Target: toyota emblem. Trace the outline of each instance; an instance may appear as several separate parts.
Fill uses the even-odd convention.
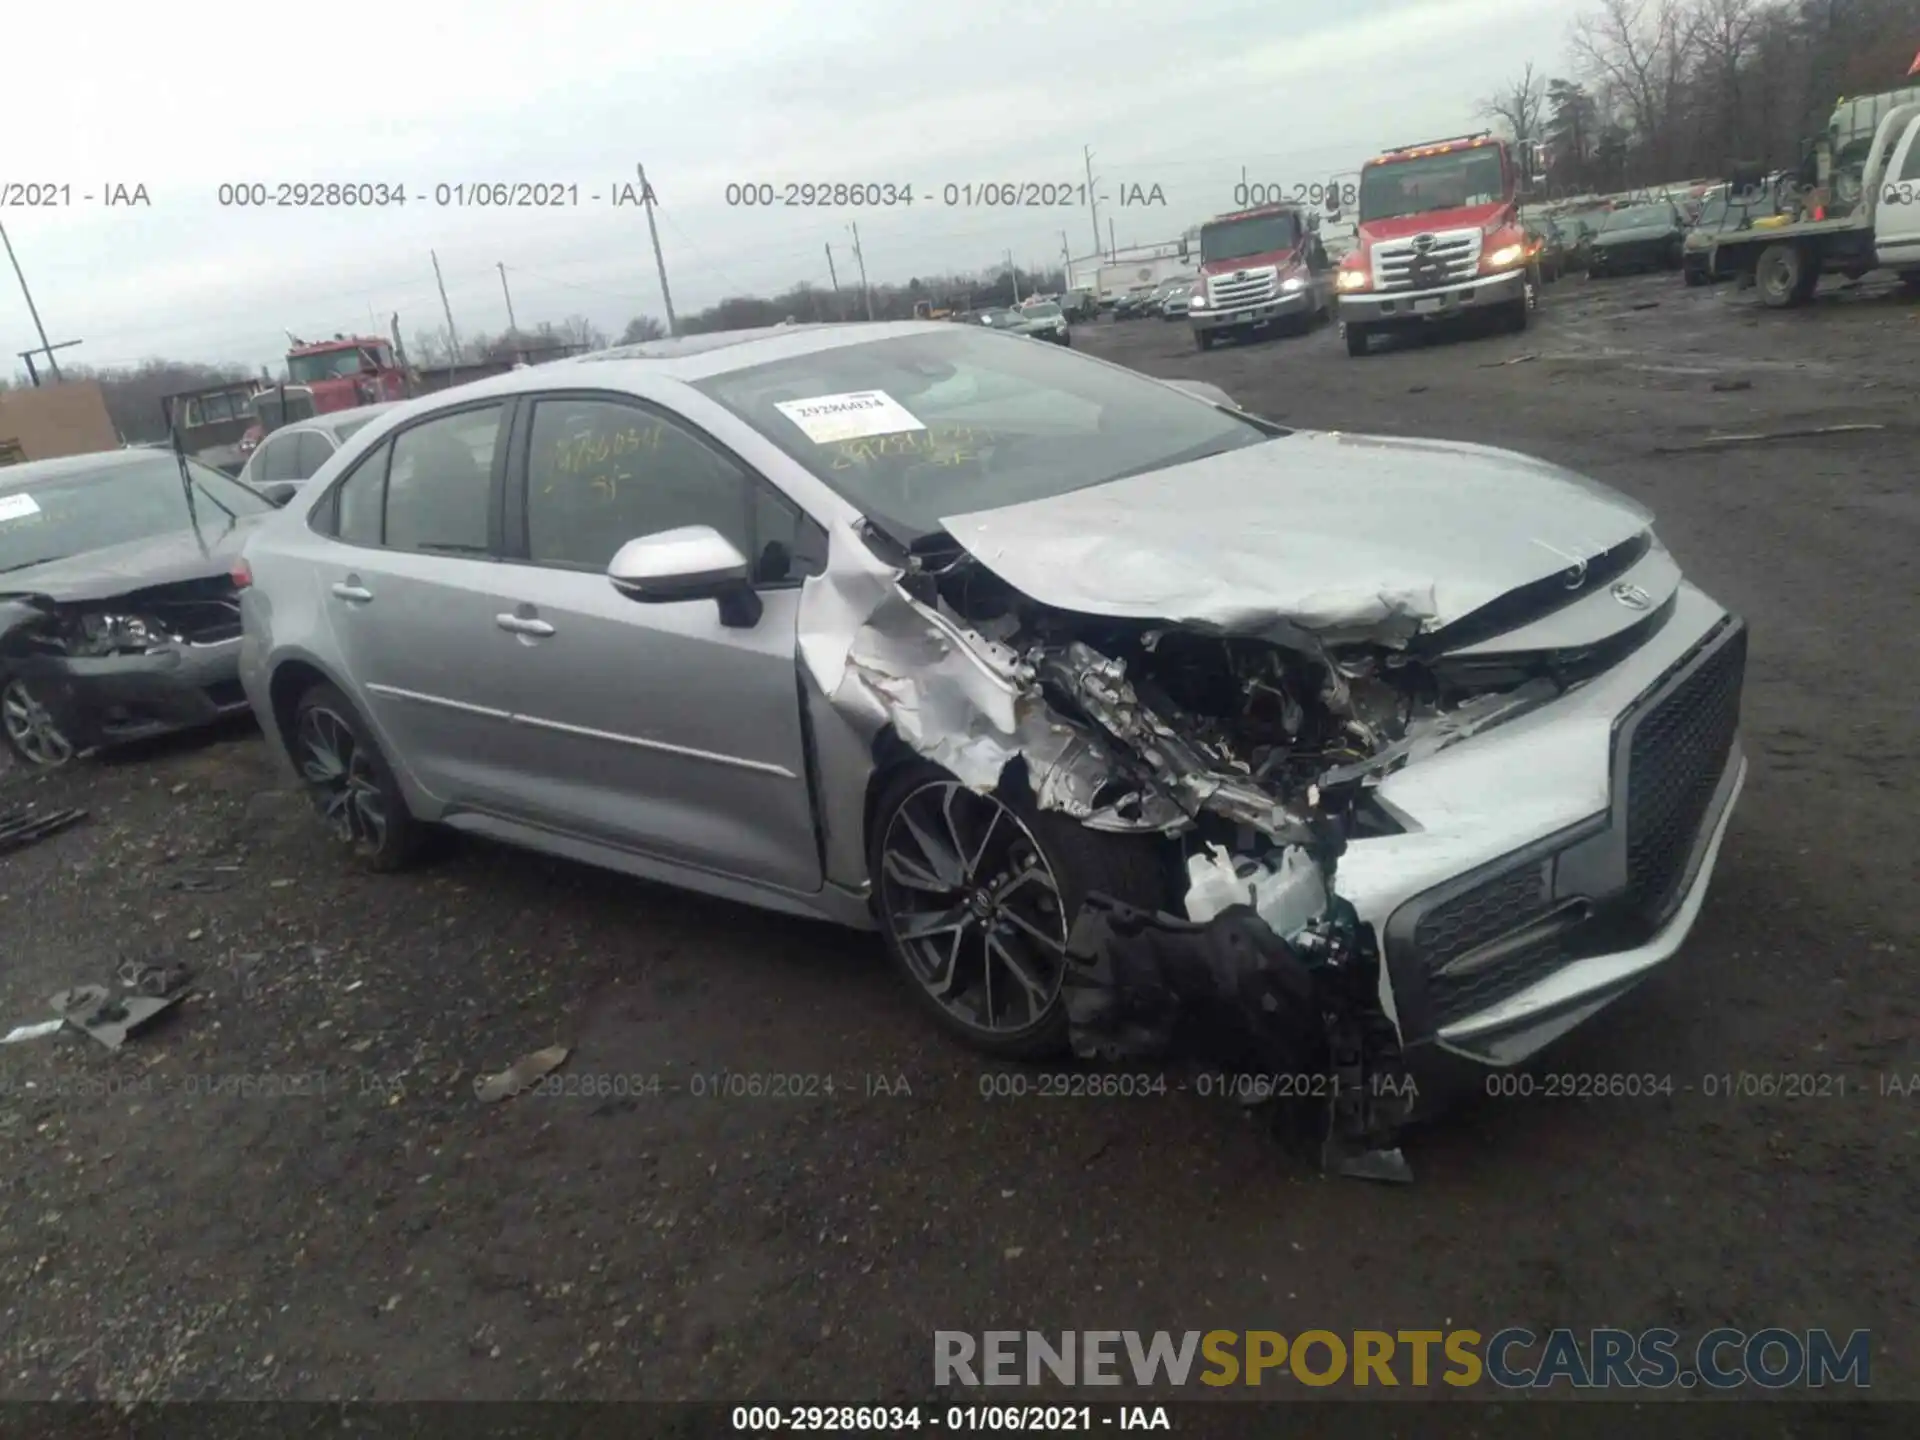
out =
[[[1611,590],[1613,597],[1620,603],[1634,610],[1641,611],[1647,610],[1651,604],[1651,597],[1648,591],[1639,586],[1623,582],[1614,585]]]

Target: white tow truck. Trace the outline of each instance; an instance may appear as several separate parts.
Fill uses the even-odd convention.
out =
[[[1920,292],[1920,103],[1896,105],[1879,122],[1862,172],[1858,199],[1845,215],[1835,218],[1817,217],[1777,226],[1725,233],[1715,239],[1710,260],[1710,273],[1731,274],[1757,287],[1764,304],[1780,309],[1810,300],[1823,273],[1839,273],[1855,279],[1877,269],[1897,270],[1907,288]]]

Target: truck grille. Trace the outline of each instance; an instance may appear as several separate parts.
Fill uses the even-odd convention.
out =
[[[1738,726],[1747,638],[1743,627],[1636,724],[1631,741],[1627,770],[1628,889],[1632,903],[1645,919],[1659,924],[1672,909],[1708,807],[1725,768]]]
[[[1259,269],[1240,271],[1211,277],[1207,283],[1212,304],[1217,308],[1228,309],[1264,303],[1273,299],[1277,291],[1277,271],[1273,266]]]
[[[1425,290],[1474,279],[1479,264],[1482,236],[1478,229],[1409,237],[1382,242],[1373,248],[1374,286],[1378,291],[1406,291]]]

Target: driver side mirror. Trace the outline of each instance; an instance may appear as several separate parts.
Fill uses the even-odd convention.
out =
[[[734,545],[709,525],[692,525],[639,537],[625,543],[611,560],[607,572],[609,580],[622,595],[641,603],[674,603],[711,598],[718,603],[721,623],[728,628],[752,628],[763,614],[763,603],[752,587],[749,562]]]

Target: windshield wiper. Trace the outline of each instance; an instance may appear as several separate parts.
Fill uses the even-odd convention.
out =
[[[0,567],[0,574],[13,572],[53,563],[69,558],[65,556],[49,556],[3,567]]]

